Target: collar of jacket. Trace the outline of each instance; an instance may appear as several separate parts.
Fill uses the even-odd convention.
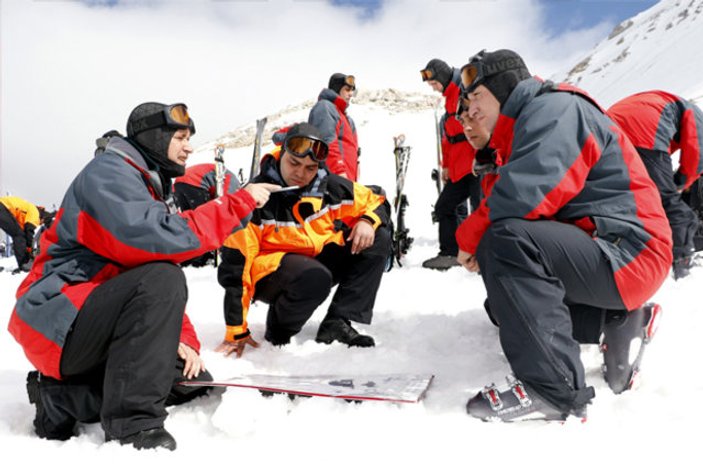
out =
[[[459,69],[453,68],[452,77],[449,83],[445,88],[442,93],[445,98],[449,98],[451,95],[460,93],[461,78],[461,74]]]
[[[498,151],[501,155],[503,163],[507,162],[512,150],[512,146],[515,122],[524,108],[539,94],[543,85],[543,81],[539,78],[533,77],[517,84],[515,88],[509,96],[502,108],[490,140],[490,147]]]
[[[170,196],[164,196],[164,186],[162,182],[161,177],[156,171],[149,170],[146,162],[143,156],[137,148],[124,139],[119,137],[112,137],[105,148],[105,152],[98,156],[105,156],[108,152],[116,155],[122,158],[129,164],[137,169],[146,183],[153,188],[159,199],[164,200]]]
[[[328,88],[322,90],[317,100],[325,100],[329,101],[335,105],[341,112],[345,112],[349,104],[340,97],[339,94]]]

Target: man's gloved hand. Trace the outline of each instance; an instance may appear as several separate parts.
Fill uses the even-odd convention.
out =
[[[677,170],[674,174],[674,182],[676,186],[678,191],[680,192],[682,191],[686,181],[686,176],[679,170]]]
[[[497,167],[496,162],[496,154],[494,149],[486,147],[477,151],[475,155],[474,163],[472,171],[474,175],[479,176],[489,173],[491,173],[495,171]]]

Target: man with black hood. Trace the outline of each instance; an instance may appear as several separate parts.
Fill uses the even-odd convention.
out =
[[[167,105],[149,102],[135,107],[127,122],[127,138],[112,135],[104,149],[74,178],[51,227],[41,236],[41,251],[29,274],[17,290],[17,301],[8,328],[38,371],[30,372],[26,383],[30,402],[36,405],[34,425],[37,436],[65,441],[74,435],[77,421],[100,421],[107,439],[133,445],[136,449],[176,448],[176,441],[164,428],[167,404],[183,403],[201,392],[175,384],[185,378],[211,379],[198,355],[199,341],[184,311],[187,298],[186,278],[177,263],[218,247],[230,233],[244,226],[243,219],[267,201],[271,186],[253,185],[191,211],[177,214],[169,197],[171,178],[182,175],[192,148],[189,142],[195,128],[184,104]]]
[[[472,212],[478,207],[481,191],[479,178],[472,173],[475,151],[464,134],[462,124],[458,121],[456,113],[459,99],[461,80],[459,70],[451,67],[445,62],[436,58],[429,61],[424,69],[420,72],[423,81],[428,83],[431,88],[444,96],[445,112],[440,121],[442,164],[441,175],[444,185],[434,207],[433,218],[437,221],[439,228],[439,254],[423,262],[422,266],[429,269],[444,270],[459,265],[456,259],[458,249],[455,237],[456,229],[468,214],[466,202],[469,198]]]
[[[579,354],[579,343],[602,343],[605,381],[616,394],[631,388],[640,368],[644,348],[653,336],[660,311],[659,305],[645,303],[665,281],[672,258],[671,232],[656,189],[633,145],[587,94],[571,85],[546,82],[531,76],[521,57],[511,50],[478,53],[462,69],[465,103],[471,117],[492,132],[490,147],[496,150],[500,163],[480,207],[458,227],[459,261],[470,271],[480,271],[487,290],[489,312],[499,327],[500,343],[514,373],[504,391],[491,384],[467,402],[468,413],[479,418],[508,421],[528,419],[563,420],[570,415],[585,418],[587,405],[596,393],[586,385],[585,372]]]
[[[356,182],[359,176],[358,165],[359,147],[356,129],[354,122],[347,112],[351,99],[355,94],[356,88],[354,76],[341,73],[334,73],[329,80],[327,88],[323,89],[319,95],[317,102],[310,111],[308,122],[316,127],[322,135],[323,139],[329,148],[329,153],[326,163],[328,168],[331,172]]]
[[[369,347],[376,344],[371,336],[358,333],[350,321],[370,324],[376,296],[390,249],[389,215],[390,207],[383,194],[325,170],[324,163],[328,156],[328,148],[320,132],[312,124],[300,123],[287,130],[283,145],[263,158],[261,172],[253,181],[275,184],[284,187],[285,191],[274,194],[264,208],[256,210],[248,226],[230,236],[224,244],[218,278],[225,291],[224,303],[226,326],[225,340],[218,350],[240,356],[247,345],[258,346],[251,335],[246,318],[251,301],[255,299],[269,304],[264,339],[275,345],[285,345],[299,332],[318,306],[325,301],[333,286],[339,285],[317,333],[316,341],[327,344],[337,341],[352,347]]]

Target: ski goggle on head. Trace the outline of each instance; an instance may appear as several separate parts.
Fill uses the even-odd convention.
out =
[[[430,80],[436,80],[435,74],[433,70],[429,68],[420,71],[423,82]]]
[[[462,91],[458,100],[456,111],[454,115],[455,119],[462,122],[462,114],[469,110],[469,104],[470,102],[468,98],[468,94]]]
[[[165,126],[173,128],[184,129],[190,129],[191,135],[195,133],[195,129],[194,124],[188,113],[186,104],[181,103],[164,106],[163,110],[132,122],[132,132],[136,134],[147,130]]]
[[[323,162],[327,159],[328,153],[328,147],[326,143],[320,140],[302,136],[292,136],[294,137],[287,138],[284,143],[284,149],[289,153],[298,158],[304,158],[308,156],[313,160],[317,162]]]
[[[356,90],[355,83],[355,77],[352,75],[347,75],[344,80],[344,85],[345,85],[351,88],[352,92]]]
[[[463,89],[462,96],[467,95],[483,82],[486,76],[483,58],[486,51],[482,49],[482,51],[470,58],[468,63],[461,68],[461,77]]]

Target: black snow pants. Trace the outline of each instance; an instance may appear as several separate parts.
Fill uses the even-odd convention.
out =
[[[585,373],[580,358],[579,343],[597,343],[607,312],[626,311],[615,283],[613,272],[604,253],[593,239],[578,227],[554,221],[530,221],[519,219],[507,219],[494,223],[484,234],[477,251],[477,257],[486,288],[491,314],[498,324],[501,345],[515,376],[564,411],[581,408],[595,395],[593,389],[585,386]]]
[[[479,178],[470,173],[454,183],[448,180],[439,196],[434,208],[434,218],[438,222],[439,232],[440,255],[456,256],[458,252],[458,247],[455,236],[457,226],[467,217],[466,200],[469,199],[472,211],[476,210],[480,204],[481,190]]]
[[[65,342],[60,365],[62,381],[47,383],[47,387],[40,389],[43,403],[52,423],[56,425],[100,420],[108,437],[121,438],[140,431],[162,426],[167,415],[164,405],[181,403],[197,395],[193,389],[175,385],[182,380],[183,362],[176,358],[187,295],[185,276],[179,267],[168,263],[155,262],[134,268],[111,279],[96,288],[87,299],[79,313]],[[206,371],[198,379],[212,380]]]
[[[267,328],[277,334],[291,336],[299,332],[318,306],[325,301],[333,286],[338,285],[327,313],[327,318],[340,318],[367,324],[372,321],[373,308],[389,252],[391,240],[389,227],[382,226],[377,229],[373,245],[356,255],[351,255],[351,241],[342,247],[335,244],[326,245],[320,254],[313,258],[299,254],[289,253],[284,256],[277,270],[257,283],[254,298],[270,304],[267,319]]]
[[[650,176],[658,189],[666,215],[672,230],[673,240],[673,256],[674,260],[692,255],[695,251],[694,238],[698,228],[699,220],[696,214],[683,199],[681,193],[677,192],[677,187],[674,181],[674,174],[670,155],[666,152],[638,149],[639,154]]]

